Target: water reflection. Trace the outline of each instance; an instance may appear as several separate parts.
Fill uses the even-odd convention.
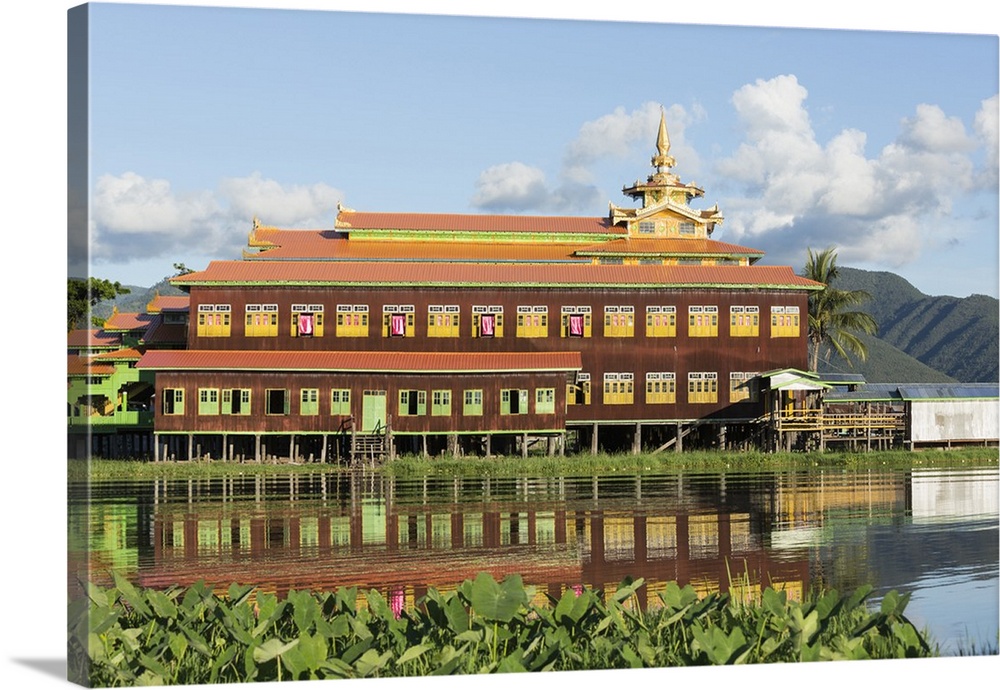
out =
[[[915,592],[910,612],[918,625],[927,624],[946,648],[961,640],[997,644],[997,470],[982,472],[834,472],[495,479],[440,479],[396,480],[378,475],[323,472],[277,476],[234,476],[223,479],[71,486],[71,521],[84,525],[71,539],[71,561],[97,582],[109,583],[112,568],[144,586],[188,585],[200,579],[222,588],[233,582],[254,584],[282,594],[293,588],[329,589],[345,586],[379,590],[394,606],[410,605],[430,587],[445,590],[485,569],[498,578],[515,572],[536,589],[538,602],[581,584],[611,590],[626,576],[645,578],[640,600],[653,605],[669,580],[704,591],[722,590],[741,596],[768,584],[799,598],[814,585],[823,584],[845,591],[863,583]]]

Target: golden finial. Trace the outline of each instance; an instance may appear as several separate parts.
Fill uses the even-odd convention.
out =
[[[656,143],[657,154],[651,160],[652,164],[656,169],[659,174],[674,166],[676,162],[674,158],[669,155],[670,143],[665,120],[665,111],[661,105],[661,115]]]

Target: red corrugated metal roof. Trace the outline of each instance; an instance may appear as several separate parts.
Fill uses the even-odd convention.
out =
[[[205,270],[173,278],[177,285],[224,284],[294,284],[433,286],[469,285],[482,286],[594,286],[627,289],[637,286],[662,287],[710,286],[731,287],[783,287],[801,289],[818,289],[823,285],[798,276],[788,266],[665,266],[661,265],[519,264],[323,262],[293,261],[212,261]]]
[[[71,377],[78,376],[109,376],[115,373],[115,366],[107,364],[92,364],[87,358],[83,358],[73,355],[69,355],[67,363],[67,375]]]
[[[764,256],[764,251],[705,238],[683,238],[679,237],[657,238],[633,237],[629,238],[621,238],[602,243],[590,245],[576,249],[579,255],[604,254],[644,254],[692,254],[715,255]]]
[[[128,331],[144,329],[148,326],[155,317],[153,315],[144,313],[120,313],[115,313],[105,321],[103,328],[109,331]]]
[[[75,348],[108,347],[118,347],[121,342],[121,338],[119,334],[115,333],[107,333],[103,331],[95,329],[76,329],[68,332],[68,347]]]
[[[430,260],[455,261],[548,261],[573,260],[573,252],[585,245],[578,243],[545,243],[523,242],[498,243],[486,242],[408,241],[376,241],[314,238],[314,241],[292,241],[254,255],[247,255],[248,260],[298,259],[373,260],[423,261]]]
[[[143,352],[135,348],[126,348],[102,353],[92,357],[92,361],[110,361],[133,360],[138,360],[142,357]]]
[[[619,234],[627,231],[622,227],[610,226],[607,218],[589,217],[464,214],[366,212],[343,210],[338,214],[337,227],[352,230],[397,230],[515,233],[533,232],[538,233],[577,233]]]
[[[147,312],[152,313],[156,313],[164,311],[185,311],[189,309],[190,296],[184,295],[180,296],[174,295],[165,296],[157,294],[154,298],[147,306]]]
[[[162,370],[275,370],[362,372],[412,372],[427,373],[549,371],[573,371],[582,368],[580,352],[498,353],[443,353],[364,351],[358,352],[336,351],[318,351],[170,350],[150,350],[138,362],[138,368]]]

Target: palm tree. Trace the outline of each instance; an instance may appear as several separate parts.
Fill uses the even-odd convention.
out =
[[[871,295],[864,290],[842,290],[831,287],[838,275],[837,256],[834,246],[816,253],[808,248],[808,259],[803,274],[807,278],[826,285],[825,289],[812,293],[809,298],[808,333],[809,358],[811,371],[817,371],[821,350],[828,356],[833,351],[850,363],[849,353],[856,355],[862,362],[867,359],[867,347],[857,334],[861,333],[872,335],[877,332],[878,325],[872,316],[865,312],[852,309],[871,299]]]

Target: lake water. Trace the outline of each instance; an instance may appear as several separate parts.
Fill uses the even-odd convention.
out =
[[[998,629],[998,470],[842,471],[496,479],[392,479],[377,474],[322,471],[308,474],[242,475],[216,479],[72,484],[69,493],[71,586],[83,576],[108,585],[112,568],[139,585],[163,588],[203,580],[222,589],[234,581],[278,592],[356,586],[411,605],[430,587],[445,591],[484,569],[499,579],[515,572],[536,589],[538,603],[575,585],[613,590],[624,577],[645,578],[640,596],[652,606],[669,580],[692,585],[701,592],[723,590],[738,596],[763,584],[781,588],[797,599],[819,584],[846,592],[866,582],[875,586],[875,600],[891,589],[913,594],[906,613],[919,628],[927,628],[945,655],[996,649]]]

